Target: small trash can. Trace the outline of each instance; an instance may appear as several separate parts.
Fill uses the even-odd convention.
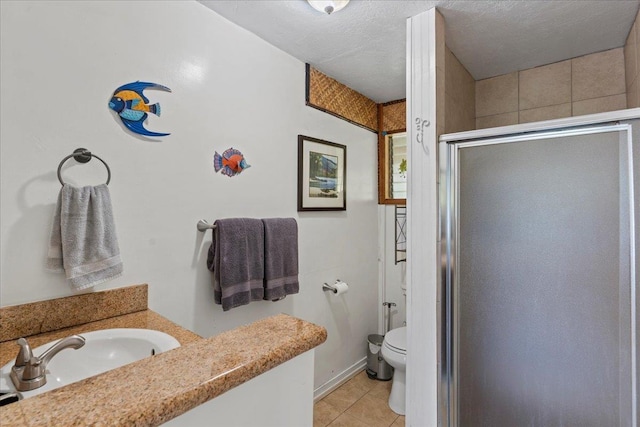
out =
[[[384,381],[391,380],[393,375],[393,368],[383,359],[381,352],[381,347],[383,343],[384,337],[378,334],[370,334],[368,337],[367,360],[367,367],[366,371],[369,378]]]

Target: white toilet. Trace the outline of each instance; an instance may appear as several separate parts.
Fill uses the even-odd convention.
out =
[[[406,326],[394,329],[390,331],[385,335],[381,351],[382,355],[386,362],[394,368],[392,388],[389,399],[389,407],[396,413],[400,415],[405,415],[405,408],[406,348]]]

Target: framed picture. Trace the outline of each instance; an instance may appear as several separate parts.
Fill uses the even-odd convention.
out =
[[[346,210],[346,146],[306,136],[298,135],[298,211],[323,211]]]

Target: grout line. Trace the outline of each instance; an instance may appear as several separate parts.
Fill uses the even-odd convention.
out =
[[[519,125],[520,123],[520,113],[521,109],[520,104],[520,76],[521,70],[518,70],[517,73],[517,107],[518,117],[517,121]]]
[[[571,59],[570,62],[570,98],[571,108],[570,113],[571,111],[571,116],[574,116],[573,109],[573,59]]]

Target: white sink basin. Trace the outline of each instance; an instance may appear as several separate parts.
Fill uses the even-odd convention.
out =
[[[124,329],[107,329],[79,334],[86,339],[85,345],[77,350],[69,348],[63,350],[52,358],[46,369],[47,383],[43,386],[32,391],[20,392],[26,398],[37,395],[128,364],[152,355],[152,350],[156,354],[176,348],[180,346],[179,342],[173,337],[165,333],[147,329]],[[0,369],[0,390],[16,390],[10,378],[10,374],[14,359]],[[58,341],[54,341],[33,349],[33,355],[38,356]],[[16,356],[20,348],[16,344]]]

